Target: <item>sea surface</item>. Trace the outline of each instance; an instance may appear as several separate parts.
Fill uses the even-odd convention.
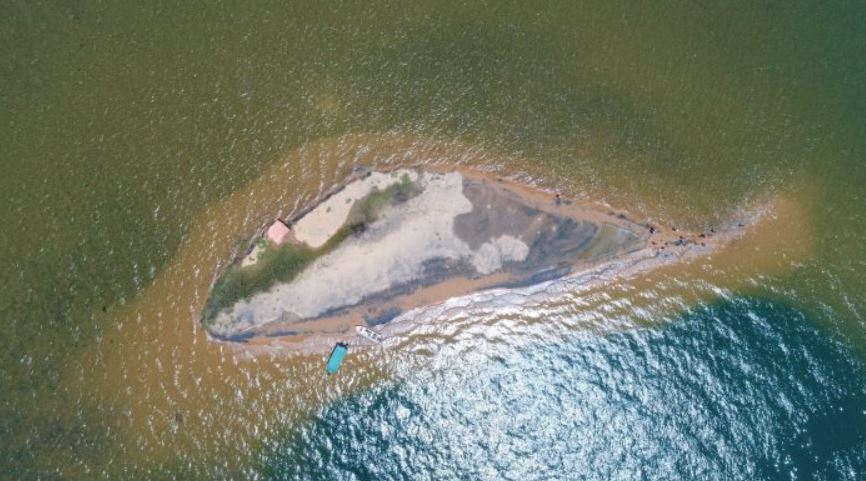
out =
[[[863,480],[866,476],[866,3],[859,2],[437,2],[79,2],[36,2],[3,1],[0,27],[0,480],[427,479]],[[560,192],[568,198],[597,200],[666,228],[706,229],[751,205],[772,205],[774,213],[751,233],[708,258],[533,303],[453,312],[402,336],[385,350],[353,351],[337,376],[325,376],[323,355],[247,357],[207,339],[196,322],[214,275],[267,219],[292,214],[342,179],[356,163],[386,166],[459,162]]]

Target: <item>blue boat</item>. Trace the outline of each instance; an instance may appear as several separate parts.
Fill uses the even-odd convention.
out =
[[[326,367],[326,371],[328,374],[332,374],[336,373],[339,369],[348,351],[348,345],[345,343],[337,343],[331,353]]]

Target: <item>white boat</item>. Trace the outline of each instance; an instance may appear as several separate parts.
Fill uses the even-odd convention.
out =
[[[379,333],[365,326],[356,326],[356,331],[358,335],[376,343],[380,343],[384,341],[385,338]]]

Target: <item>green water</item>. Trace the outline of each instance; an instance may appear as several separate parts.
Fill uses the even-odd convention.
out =
[[[326,172],[348,168],[367,142],[398,137],[451,145],[471,162],[615,205],[664,222],[702,226],[749,200],[803,193],[814,245],[805,259],[777,258],[787,269],[750,276],[748,294],[774,299],[802,314],[813,335],[846,346],[839,355],[854,363],[866,353],[866,219],[863,212],[866,165],[866,7],[857,2],[757,4],[753,2],[645,4],[553,2],[524,4],[439,2],[351,3],[238,2],[230,4],[51,3],[5,2],[0,22],[0,185],[2,345],[0,363],[0,479],[123,479],[248,477],[262,467],[262,453],[293,453],[276,447],[308,425],[273,417],[242,424],[256,427],[234,451],[231,415],[179,441],[137,421],[150,405],[159,416],[172,417],[172,410],[151,399],[173,378],[170,399],[183,398],[201,386],[165,365],[153,369],[155,379],[127,388],[139,371],[126,366],[102,375],[107,366],[86,357],[88,353],[116,352],[132,366],[150,366],[161,356],[134,347],[146,341],[130,336],[121,347],[106,346],[139,324],[151,335],[192,321],[185,316],[135,316],[144,289],[159,282],[193,235],[202,207],[256,183],[263,171],[289,157],[286,191],[291,205],[309,198],[335,180]],[[856,475],[865,473],[863,439],[855,437],[847,465]],[[141,400],[127,413],[94,389]],[[860,389],[862,376],[831,377],[832,389]],[[311,144],[332,142],[336,147],[305,157],[289,156]],[[250,225],[228,224],[219,235],[239,240]],[[853,424],[829,415],[827,422],[850,434]],[[297,410],[316,414],[331,402],[319,401]],[[166,305],[193,305],[192,298],[165,298]],[[799,407],[823,412],[833,405],[804,402]],[[531,374],[516,362],[506,376]],[[839,479],[832,470],[817,471],[816,479]],[[215,395],[203,411],[231,400]],[[541,342],[538,351],[542,358],[553,343]],[[616,319],[642,316],[627,309]],[[81,372],[77,383],[63,372]],[[400,157],[412,161],[412,147]]]

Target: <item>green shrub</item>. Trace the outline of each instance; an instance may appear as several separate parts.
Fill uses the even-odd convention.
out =
[[[219,278],[215,284],[204,309],[203,317],[205,324],[212,320],[219,311],[253,295],[258,292],[264,291],[277,283],[291,280],[316,257],[316,253],[310,249],[291,245],[285,245],[276,247],[268,245],[260,252],[258,261],[255,265],[246,267],[238,265],[233,265]]]
[[[374,187],[369,194],[355,204],[350,211],[348,218],[347,224],[354,226],[371,223],[376,220],[385,208],[400,203],[404,202],[418,195],[421,191],[420,187],[412,181],[406,173],[400,178],[400,182],[392,185],[383,190]]]

